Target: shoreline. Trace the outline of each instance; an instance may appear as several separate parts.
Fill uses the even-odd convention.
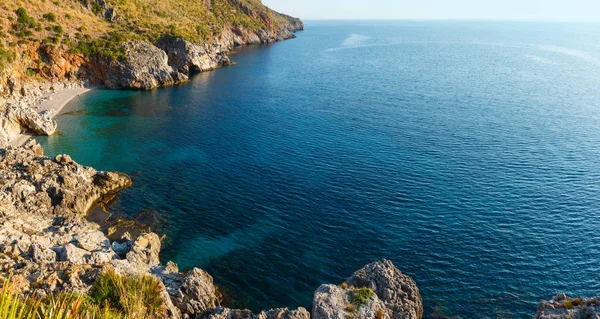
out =
[[[27,106],[38,112],[51,112],[53,121],[57,117],[67,104],[75,98],[98,88],[94,87],[77,87],[75,88],[67,88],[56,91],[44,96],[34,103]],[[9,146],[16,147],[22,146],[32,138],[34,138],[36,135],[30,132],[21,132],[9,141]]]

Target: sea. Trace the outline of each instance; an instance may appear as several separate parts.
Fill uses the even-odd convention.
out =
[[[148,91],[95,90],[72,100],[57,118],[60,132],[54,136],[37,138],[49,156],[67,153],[77,162],[102,170],[126,172],[135,184],[122,192],[107,208],[115,216],[143,221],[152,230],[166,236],[161,259],[175,261],[183,271],[197,266],[211,273],[230,306],[255,310],[302,306],[310,309],[314,291],[322,283],[339,284],[364,264],[385,258],[416,280],[424,302],[426,317],[434,314],[464,318],[532,318],[538,302],[562,291],[575,297],[600,295],[600,23],[517,21],[308,21],[296,39],[269,45],[245,47],[231,57],[237,64],[193,76],[189,83]]]

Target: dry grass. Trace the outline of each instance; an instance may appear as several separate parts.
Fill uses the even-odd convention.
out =
[[[85,26],[87,35],[98,36],[111,30],[110,23],[92,14],[77,1],[69,0],[60,0],[56,1],[46,0],[2,0],[0,3],[0,15],[6,30],[6,26],[12,23],[8,17],[16,17],[15,12],[19,7],[25,8],[30,16],[41,22],[44,26],[53,25],[59,25],[64,29],[65,33],[75,33],[80,26]],[[56,22],[49,22],[42,18],[45,13],[54,13],[56,16]],[[54,33],[43,29],[43,31],[36,34],[40,39],[50,36]],[[66,18],[68,14],[71,18]]]

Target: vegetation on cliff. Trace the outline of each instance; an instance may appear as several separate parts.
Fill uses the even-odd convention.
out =
[[[196,44],[210,43],[221,36],[225,30],[242,33],[244,29],[259,32],[275,33],[288,25],[298,24],[299,20],[278,13],[266,7],[258,0],[4,0],[0,5],[0,86],[7,77],[22,78],[53,78],[58,80],[76,78],[76,69],[90,60],[102,56],[116,61],[124,58],[122,43],[138,40],[154,43],[163,37],[179,37]]]

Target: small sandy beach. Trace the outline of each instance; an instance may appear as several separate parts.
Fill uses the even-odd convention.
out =
[[[37,105],[32,105],[32,108],[39,112],[53,110],[55,111],[53,117],[56,117],[61,111],[72,99],[85,93],[91,90],[93,88],[85,88],[69,88],[60,90],[50,94],[40,99]],[[20,146],[26,143],[31,138],[35,136],[28,133],[21,133],[10,141],[10,145],[14,147]]]

